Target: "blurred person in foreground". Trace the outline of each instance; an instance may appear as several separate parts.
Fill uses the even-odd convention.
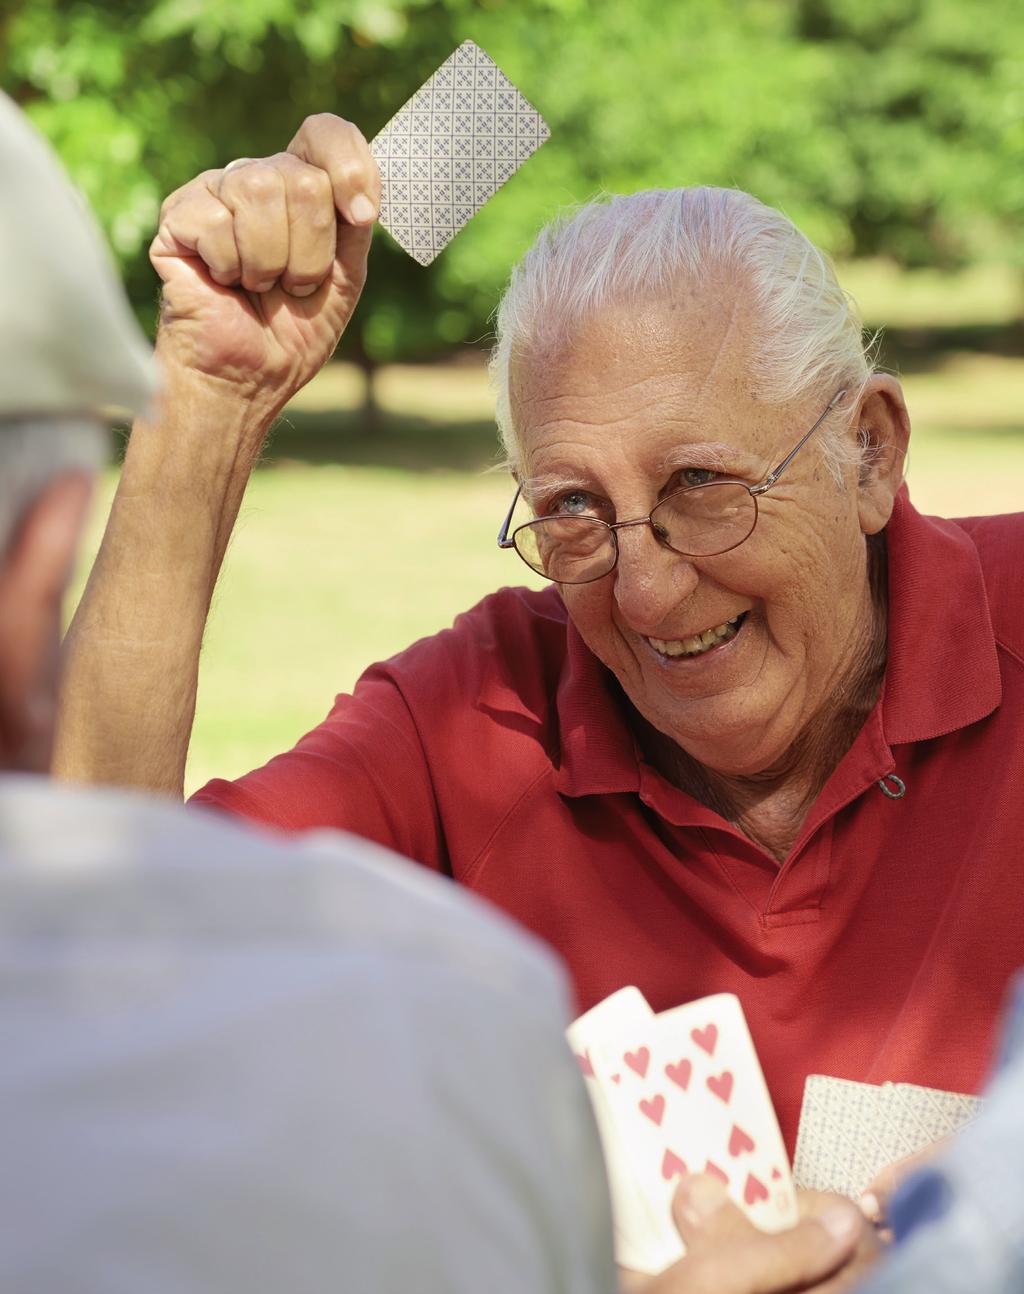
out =
[[[1024,960],[1024,872],[1018,862],[1024,827],[1024,609],[1019,591],[1024,532],[1021,516],[947,520],[919,515],[903,484],[910,420],[898,380],[872,368],[857,317],[825,257],[782,215],[739,191],[700,188],[640,193],[590,205],[544,230],[516,269],[500,309],[493,365],[500,424],[516,489],[499,540],[553,582],[547,590],[503,589],[458,618],[453,627],[372,668],[294,748],[234,782],[213,781],[194,801],[290,831],[339,826],[388,846],[493,900],[558,950],[568,962],[582,1010],[626,984],[636,984],[656,1012],[712,992],[734,991],[742,1002],[791,1153],[808,1073],[976,1093],[990,1062],[996,1016],[1011,974]],[[70,775],[181,794],[202,636],[215,582],[249,475],[277,413],[332,353],[363,288],[380,178],[363,136],[351,124],[327,115],[307,119],[285,152],[205,172],[166,199],[151,254],[164,288],[158,347],[167,389],[162,412],[136,425],[98,562],[74,624],[58,764]]]
[[[326,834],[302,846],[283,844],[222,818],[136,794],[68,787],[47,778],[55,710],[61,604],[106,435],[98,410],[109,404],[140,411],[154,395],[152,363],[91,223],[51,156],[9,100],[0,94],[0,1075],[0,1287],[9,1294],[321,1294],[325,1291],[592,1294],[614,1287],[605,1183],[586,1095],[563,1038],[568,996],[552,957],[481,905],[368,843]],[[809,1239],[827,1245],[829,1235],[815,1224]]]

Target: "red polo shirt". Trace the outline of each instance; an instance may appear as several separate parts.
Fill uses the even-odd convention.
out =
[[[889,660],[882,697],[813,807],[789,856],[781,865],[715,813],[669,783],[637,752],[624,696],[569,623],[557,590],[502,589],[465,614],[449,629],[372,668],[295,749],[233,783],[212,781],[195,799],[290,831],[328,825],[369,837],[454,878],[498,904],[560,951],[575,978],[581,1009],[633,982],[657,1011],[712,992],[734,991],[743,1003],[790,1150],[794,1143],[805,1074],[815,1072],[872,1082],[905,1081],[965,1092],[978,1090],[989,1060],[993,1025],[1009,976],[1024,960],[1024,516],[948,521],[921,517],[902,495],[889,525]],[[906,784],[903,798],[888,798],[878,782],[892,772]]]

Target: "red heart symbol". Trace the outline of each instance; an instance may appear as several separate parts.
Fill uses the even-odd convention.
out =
[[[583,1054],[576,1054],[576,1059],[584,1076],[593,1078],[595,1075],[591,1060],[587,1051]]]
[[[706,1081],[708,1088],[725,1103],[729,1102],[733,1086],[733,1073],[727,1070],[718,1076],[709,1076]]]
[[[704,1172],[717,1178],[728,1187],[729,1181],[728,1175],[716,1164],[709,1160],[705,1164]]]
[[[621,1075],[617,1073],[612,1075],[611,1074],[611,1079],[614,1083],[619,1084],[621,1083]]]
[[[741,1153],[754,1151],[755,1147],[753,1139],[739,1126],[734,1124],[731,1133],[728,1145],[729,1154],[733,1157],[738,1157]]]
[[[636,1052],[626,1052],[623,1058],[626,1064],[641,1077],[645,1077],[649,1065],[650,1055],[649,1049],[645,1047],[641,1047]]]
[[[691,1031],[691,1037],[695,1044],[709,1055],[713,1055],[717,1040],[718,1033],[716,1024],[712,1023],[701,1030],[696,1028]]]
[[[644,1115],[657,1125],[661,1123],[665,1109],[665,1097],[659,1094],[650,1099],[644,1099],[639,1102],[639,1108]]]
[[[752,1174],[748,1174],[744,1192],[744,1200],[748,1207],[768,1198],[768,1190],[760,1180]]]
[[[780,1180],[782,1175],[779,1169],[776,1167],[772,1169],[772,1180]]]
[[[684,1176],[688,1171],[686,1164],[670,1149],[666,1149],[662,1163],[662,1176],[668,1182],[675,1176]]]
[[[665,1072],[669,1079],[685,1091],[688,1087],[692,1072],[692,1065],[689,1059],[684,1058],[673,1064],[665,1065]]]

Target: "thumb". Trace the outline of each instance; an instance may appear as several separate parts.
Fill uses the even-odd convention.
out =
[[[777,1291],[799,1290],[815,1286],[834,1274],[850,1260],[856,1251],[864,1222],[860,1213],[853,1204],[839,1202],[814,1218],[805,1218],[789,1230],[771,1235],[762,1233],[742,1249],[733,1265],[735,1274],[733,1284],[721,1286],[721,1294],[773,1294]]]
[[[367,275],[367,259],[372,238],[372,226],[354,226],[339,220],[337,226],[336,253],[329,284],[328,308],[336,313],[339,331],[345,327],[360,297]]]
[[[695,1177],[686,1190],[679,1189],[673,1202],[673,1216],[687,1249],[686,1258],[665,1272],[657,1289],[665,1294],[775,1294],[812,1287],[837,1272],[855,1253],[864,1223],[861,1214],[852,1203],[836,1199],[814,1217],[806,1217],[790,1230],[772,1234],[759,1231],[727,1197],[724,1188],[714,1179]]]

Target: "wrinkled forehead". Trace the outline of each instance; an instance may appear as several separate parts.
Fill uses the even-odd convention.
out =
[[[713,282],[699,288],[685,287],[663,299],[623,303],[606,307],[533,350],[515,357],[510,374],[510,393],[513,418],[523,463],[563,442],[587,437],[589,432],[621,436],[689,435],[714,427],[717,435],[747,428],[759,399],[750,360],[758,322],[747,297],[736,284]]]

